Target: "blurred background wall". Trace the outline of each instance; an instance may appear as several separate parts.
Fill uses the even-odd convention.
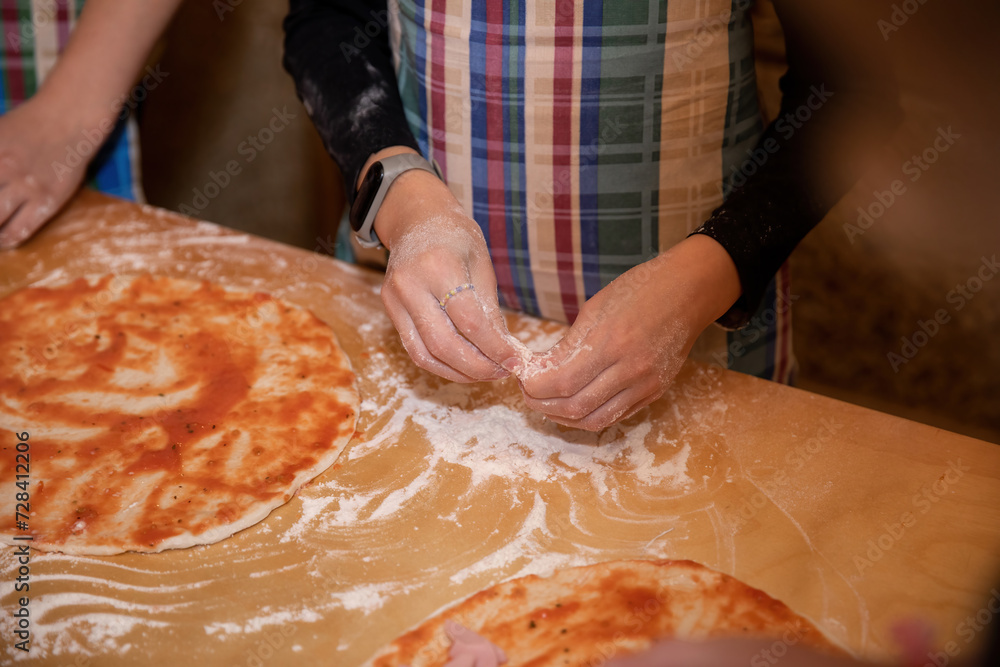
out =
[[[859,24],[858,29],[882,32],[900,84],[904,122],[881,148],[859,182],[793,255],[794,335],[802,388],[1000,443],[1000,273],[985,280],[984,258],[1000,257],[1000,207],[998,203],[1000,91],[995,70],[1000,55],[992,26],[1000,25],[1000,3],[978,0],[955,3],[933,0],[879,3],[890,26]],[[175,210],[195,211],[197,217],[306,248],[329,247],[344,204],[340,181],[281,66],[283,17],[288,3],[269,0],[188,0],[168,32],[159,58],[167,77],[150,95],[141,116],[144,181],[150,203]],[[776,81],[784,70],[782,34],[769,2],[758,2],[755,21],[760,94],[765,113],[773,115],[780,101]],[[913,179],[913,156],[922,156],[949,127],[955,139]],[[878,215],[877,199],[887,200],[895,180],[904,190]],[[223,187],[217,185],[232,160],[240,169]],[[859,227],[859,207],[873,214],[866,228]],[[899,354],[905,361],[893,363],[889,353]],[[893,19],[893,4],[903,12]]]
[[[140,118],[144,186],[150,203],[211,221],[309,249],[323,245],[328,234],[334,237],[343,202],[340,180],[295,92],[293,82],[282,68],[283,36],[281,25],[289,3],[272,0],[190,0],[184,3],[162,42],[159,57],[161,70],[169,74],[161,84],[150,92]],[[240,171],[226,183],[227,165],[234,161]]]
[[[992,26],[1000,16],[1000,2],[881,2],[880,24],[857,26],[883,35],[901,93],[903,123],[878,152],[858,183],[792,254],[792,292],[800,296],[793,309],[795,351],[801,366],[800,387],[934,425],[1000,443],[1000,273],[985,281],[984,260],[1000,259],[1000,167],[1000,89],[997,85],[998,45]],[[765,112],[773,114],[781,100],[776,81],[784,71],[782,36],[769,2],[759,2],[755,21],[759,82]],[[934,142],[950,132],[951,144],[940,152]]]

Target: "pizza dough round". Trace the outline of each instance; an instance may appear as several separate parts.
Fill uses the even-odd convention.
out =
[[[229,291],[211,283],[147,276],[132,278],[109,276],[52,287],[27,287],[0,300],[0,490],[0,539],[46,551],[101,555],[130,551],[153,552],[216,542],[263,519],[301,486],[332,465],[354,433],[359,401],[351,365],[329,327],[309,312],[259,293]],[[20,527],[15,521],[16,482],[27,479],[28,517]],[[29,465],[16,458],[18,435],[27,433]]]
[[[440,613],[394,641],[366,663],[371,667],[440,667],[446,663],[452,642],[446,632],[446,624],[457,623],[494,644],[508,658],[505,664],[541,667],[599,665],[614,657],[628,656],[651,647],[656,640],[671,638],[694,640],[729,637],[775,638],[789,645],[799,643],[833,653],[842,653],[807,620],[792,612],[785,604],[729,576],[691,561],[665,561],[623,560],[561,570],[546,578],[532,575],[495,585]]]

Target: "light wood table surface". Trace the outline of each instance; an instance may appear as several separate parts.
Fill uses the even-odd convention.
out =
[[[33,283],[53,284],[86,275],[145,273],[210,280],[232,288],[265,291],[312,310],[333,328],[354,365],[363,402],[358,434],[334,466],[259,524],[217,544],[150,555],[82,557],[31,553],[32,650],[29,665],[358,665],[382,645],[441,607],[511,576],[624,557],[691,559],[727,573],[782,600],[860,656],[883,657],[891,651],[890,627],[898,618],[918,616],[937,627],[939,641],[969,652],[967,617],[985,609],[1000,578],[1000,447],[806,392],[691,362],[665,397],[623,425],[598,437],[557,428],[526,411],[513,379],[492,385],[452,386],[417,370],[405,355],[378,299],[380,276],[321,255],[87,192],[21,250],[0,254],[0,296]],[[10,547],[0,554],[3,654],[14,655],[10,630],[17,562]],[[510,313],[510,330],[537,345],[557,341],[561,326]]]

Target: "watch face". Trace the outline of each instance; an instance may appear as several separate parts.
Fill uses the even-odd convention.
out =
[[[350,215],[350,221],[353,231],[358,232],[361,228],[384,178],[384,168],[381,162],[375,161],[368,170],[357,193]]]

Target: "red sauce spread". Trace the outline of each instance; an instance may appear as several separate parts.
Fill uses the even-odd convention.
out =
[[[107,276],[93,284],[82,279],[60,288],[25,288],[0,302],[0,487],[14,488],[16,431],[31,431],[31,533],[41,548],[72,543],[130,550],[157,550],[157,545],[173,536],[217,530],[286,501],[294,489],[329,465],[354,431],[357,401],[353,374],[330,329],[308,311],[288,307],[264,294],[231,292],[210,284],[144,276],[133,280]],[[0,518],[0,532],[17,534],[12,511]]]

